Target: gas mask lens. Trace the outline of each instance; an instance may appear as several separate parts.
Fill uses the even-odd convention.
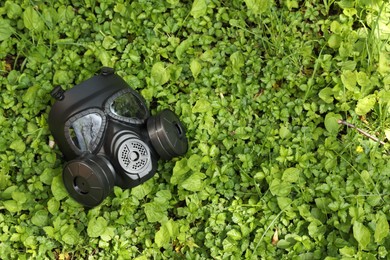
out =
[[[149,113],[141,97],[136,93],[130,89],[126,89],[115,94],[110,98],[108,100],[106,106],[106,111],[110,116],[119,120],[135,124],[139,124],[143,123],[149,117]]]
[[[110,111],[114,114],[122,117],[133,118],[144,118],[145,116],[145,111],[141,110],[142,107],[139,100],[135,98],[135,96],[131,93],[124,93],[115,99],[110,106]]]
[[[81,117],[73,122],[70,128],[70,133],[72,140],[77,148],[82,151],[93,151],[94,145],[98,139],[98,135],[100,130],[102,126],[102,119],[100,115],[96,113],[92,113]]]
[[[70,141],[72,148],[79,153],[86,152],[93,152],[97,147],[101,139],[105,124],[105,118],[104,114],[100,111],[96,109],[89,109],[91,110],[84,111],[70,118],[66,123],[66,129],[65,127],[66,136]]]

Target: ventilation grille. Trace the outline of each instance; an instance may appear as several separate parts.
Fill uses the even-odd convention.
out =
[[[123,142],[119,149],[119,153],[118,154],[119,158],[119,163],[127,172],[134,173],[139,173],[143,171],[146,166],[150,163],[150,159],[149,150],[145,144],[141,141],[137,140],[130,140]]]

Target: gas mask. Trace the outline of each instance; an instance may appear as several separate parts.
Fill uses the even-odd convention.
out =
[[[169,110],[164,110],[155,116],[151,116],[142,96],[132,89],[121,77],[117,76],[111,68],[103,68],[100,74],[96,75],[66,91],[60,87],[56,87],[51,94],[56,100],[50,112],[48,121],[50,130],[59,148],[67,161],[63,170],[63,182],[70,195],[78,202],[89,208],[96,206],[102,202],[111,192],[115,185],[125,189],[138,185],[149,179],[155,174],[159,158],[166,160],[185,154],[188,148],[188,143],[183,126],[176,114]]]

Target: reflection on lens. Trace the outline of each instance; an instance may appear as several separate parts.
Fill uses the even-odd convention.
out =
[[[92,151],[98,141],[98,135],[100,130],[102,126],[102,117],[96,113],[92,113],[81,117],[73,122],[69,130],[70,137],[77,148],[82,151]]]
[[[136,98],[133,94],[128,92],[120,96],[113,101],[110,107],[111,112],[118,116],[130,118],[138,118],[143,119],[145,116],[145,110],[143,109],[143,105],[138,98]]]

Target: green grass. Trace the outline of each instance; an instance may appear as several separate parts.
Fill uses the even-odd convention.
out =
[[[190,259],[385,259],[389,257],[390,183],[389,143],[390,131],[390,59],[389,30],[390,4],[382,0],[300,1],[245,0],[147,1],[36,1],[8,0],[0,5],[0,117],[0,256],[5,259]],[[68,89],[92,76],[101,66],[110,66],[147,100],[154,114],[166,108],[174,110],[186,125],[190,148],[185,156],[166,162],[159,162],[157,174],[144,184],[130,190],[117,188],[99,207],[87,211],[68,196],[61,179],[64,160],[48,129],[47,116],[53,101],[49,94],[56,84]],[[387,143],[382,145],[351,128],[336,122],[342,119]],[[271,243],[276,229],[278,233],[277,242]]]

